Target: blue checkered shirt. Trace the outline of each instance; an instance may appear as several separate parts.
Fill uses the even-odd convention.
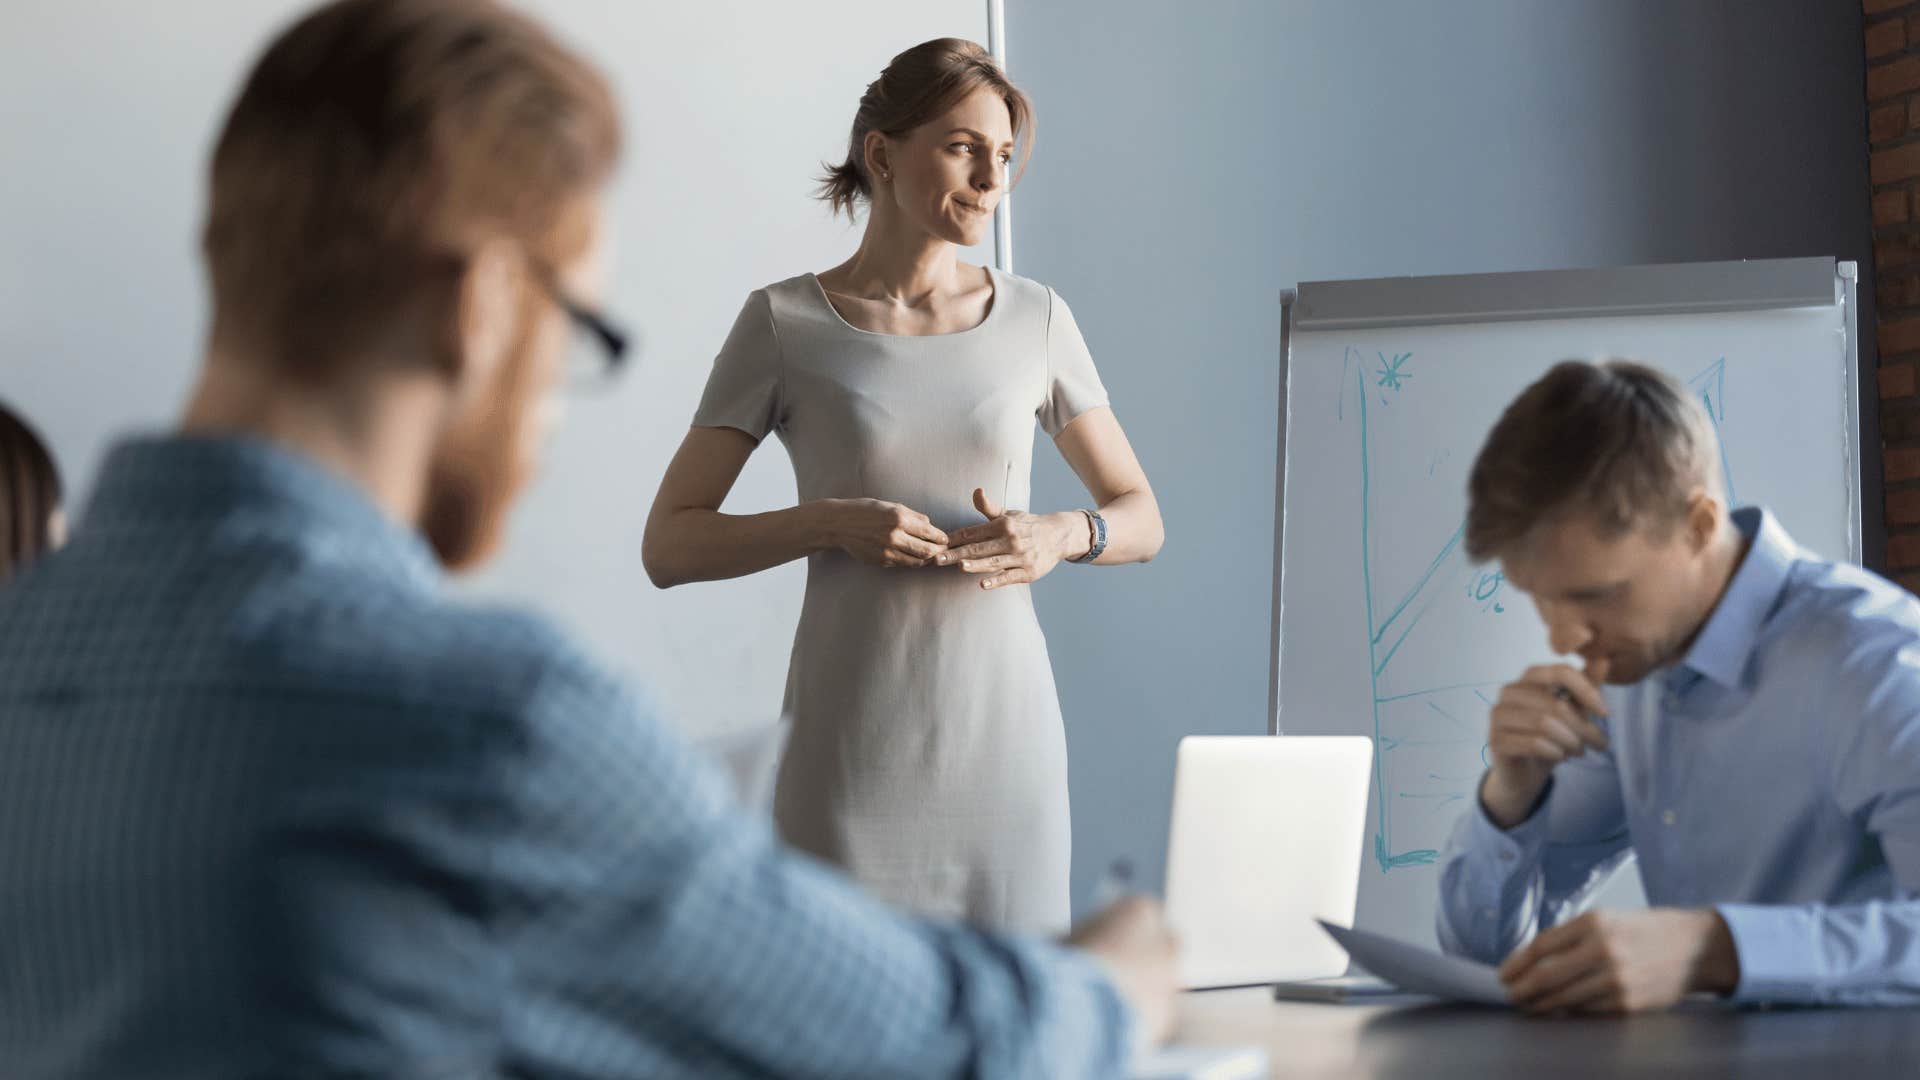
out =
[[[733,806],[724,780],[637,697],[539,618],[455,604],[418,535],[394,526],[353,486],[294,454],[248,439],[137,440],[114,451],[71,546],[28,570],[0,593],[0,1077],[189,1077],[359,1075],[404,1077],[1107,1076],[1122,1067],[1133,1021],[1096,963],[1060,946],[904,918],[779,844]]]

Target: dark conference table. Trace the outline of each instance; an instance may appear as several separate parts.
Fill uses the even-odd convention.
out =
[[[1260,1045],[1267,1050],[1275,1077],[1491,1077],[1639,1076],[1643,1075],[1828,1078],[1920,1077],[1920,1009],[1734,1009],[1712,1001],[1690,1002],[1673,1011],[1622,1017],[1527,1018],[1509,1011],[1440,1004],[1428,999],[1402,999],[1398,1004],[1334,1005],[1274,1001],[1267,987],[1187,993],[1180,1000],[1176,1042],[1199,1045]]]

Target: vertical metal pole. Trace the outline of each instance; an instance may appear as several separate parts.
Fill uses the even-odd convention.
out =
[[[995,265],[1001,272],[1014,273],[1013,241],[1011,227],[1011,192],[1003,196],[996,209],[994,229]],[[1003,0],[988,0],[988,49],[995,61],[1003,70],[1007,69],[1005,20]]]
[[[1269,735],[1283,735],[1280,712],[1281,655],[1283,622],[1283,556],[1288,398],[1293,310],[1297,300],[1297,290],[1289,288],[1280,292],[1281,324],[1280,333],[1278,434],[1276,451],[1272,586],[1271,605]]]
[[[1852,261],[1836,261],[1836,293],[1842,308],[1842,319],[1845,331],[1847,379],[1847,421],[1852,443],[1850,450],[1852,461],[1847,477],[1849,512],[1848,524],[1850,555],[1854,562],[1864,564],[1868,555],[1864,524],[1867,499],[1880,497],[1878,493],[1865,490],[1865,478],[1870,474],[1862,457],[1861,438],[1862,425],[1859,350],[1858,264]],[[1884,520],[1876,520],[1876,528],[1884,536]]]

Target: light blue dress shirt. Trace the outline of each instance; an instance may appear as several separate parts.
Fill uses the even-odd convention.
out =
[[[1455,830],[1442,863],[1439,935],[1446,950],[1495,963],[1542,928],[1568,917],[1587,889],[1632,852],[1652,906],[1717,907],[1732,932],[1742,971],[1736,999],[1811,1004],[1920,1004],[1920,647],[1920,602],[1900,588],[1856,566],[1825,562],[1798,548],[1772,516],[1750,507],[1732,515],[1752,543],[1721,601],[1682,661],[1631,686],[1604,688],[1610,748],[1562,763],[1532,817],[1508,832],[1493,825],[1476,799]]]
[[[1092,958],[1051,943],[905,917],[788,849],[734,806],[722,776],[674,733],[668,720],[539,617],[456,602],[421,538],[392,524],[358,489],[295,454],[247,440],[169,439],[131,443],[113,453],[73,542],[0,591],[0,1076],[185,1078],[363,1076],[481,1080],[485,1078],[1107,1076],[1122,1068],[1134,1025],[1115,988]]]

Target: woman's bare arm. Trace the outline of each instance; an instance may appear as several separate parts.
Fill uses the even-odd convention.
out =
[[[947,538],[921,514],[906,507],[874,499],[816,500],[785,509],[750,515],[724,514],[719,509],[758,443],[750,435],[731,427],[692,427],[669,465],[654,503],[643,535],[642,560],[651,581],[662,589],[689,582],[741,577],[825,550],[842,549],[865,564],[879,566],[923,566],[943,549]]]

